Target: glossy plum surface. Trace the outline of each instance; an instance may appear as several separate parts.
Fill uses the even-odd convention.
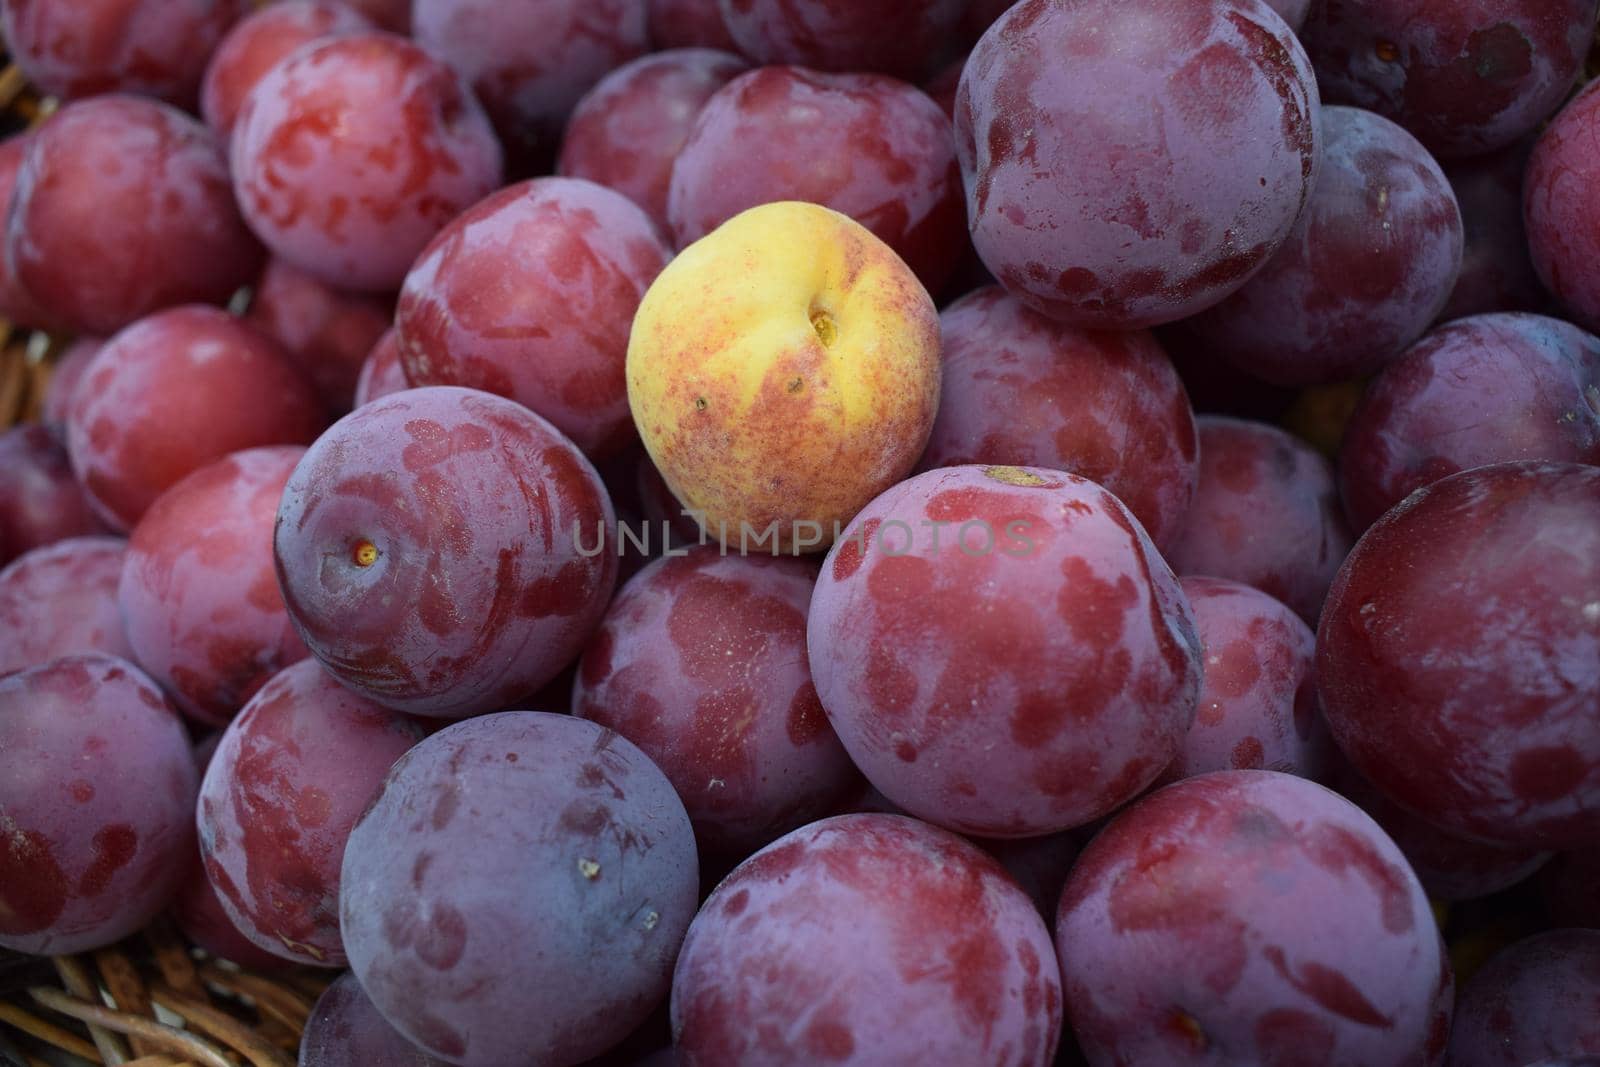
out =
[[[1433,483],[1370,528],[1347,560],[1329,596],[1318,644],[1317,677],[1322,704],[1337,741],[1356,767],[1391,799],[1429,821],[1462,836],[1520,847],[1573,848],[1600,842],[1600,636],[1600,467],[1522,462],[1476,468]]]
[[[1321,111],[1322,154],[1318,179],[1307,206],[1285,243],[1237,293],[1185,324],[1215,351],[1251,375],[1284,387],[1324,384],[1371,374],[1415,341],[1439,315],[1457,282],[1463,255],[1463,224],[1459,207],[1446,175],[1419,142],[1401,127],[1369,110],[1328,106]]]
[[[554,157],[563,125],[579,99],[608,72],[649,50],[646,0],[413,0],[413,32],[418,43],[462,72],[487,110],[505,144],[516,176],[548,171],[548,161]]]
[[[465,388],[435,387],[392,394],[353,412],[318,440],[290,479],[279,511],[275,547],[278,576],[288,610],[307,646],[338,679],[382,704],[417,714],[456,718],[504,707],[544,685],[575,657],[600,619],[616,580],[617,556],[595,548],[601,523],[608,529],[615,519],[604,486],[579,451],[544,420],[509,400]]]
[[[326,406],[334,413],[343,413],[353,406],[354,392],[363,362],[393,322],[393,305],[390,299],[338,290],[278,258],[271,259],[257,282],[245,321],[262,333],[278,342],[293,363],[316,387]]]
[[[747,208],[772,201],[797,200],[819,203],[856,219],[897,252],[931,291],[937,291],[956,266],[963,225],[960,180],[947,119],[932,100],[913,86],[881,75],[821,73],[798,67],[776,66],[747,71],[720,89],[705,104],[673,166],[667,213],[677,247],[685,247]]]
[[[76,654],[99,653],[130,660],[134,659],[117,599],[117,587],[123,568],[126,545],[119,537],[72,537],[25,553],[0,571],[0,674],[41,666],[56,658]]]
[[[1530,140],[1489,155],[1446,163],[1445,170],[1460,207],[1464,226],[1464,247],[1462,269],[1453,292],[1439,318],[1441,323],[1476,314],[1514,311],[1545,312],[1552,303],[1533,268],[1523,210],[1523,179],[1533,145]]]
[[[290,623],[278,585],[272,554],[273,527],[284,485],[307,450],[294,445],[238,451],[194,472],[159,496],[131,532],[118,598],[137,660],[171,695],[178,707],[197,721],[213,726],[226,724],[270,677],[309,654]]]
[[[199,839],[206,872],[232,922],[255,945],[294,962],[337,968],[347,965],[339,928],[339,878],[346,841],[356,821],[376,797],[392,764],[424,737],[424,728],[406,716],[375,705],[340,685],[315,662],[307,659],[272,676],[224,732],[201,786],[198,811]]]
[[[1593,330],[1600,330],[1600,219],[1592,210],[1592,191],[1600,176],[1600,87],[1592,84],[1553,120],[1536,143],[1525,177],[1523,191],[1528,240],[1535,268],[1543,285],[1567,307],[1578,322]]]
[[[900,815],[843,815],[804,827],[774,843],[738,867],[713,893],[689,930],[672,984],[672,1020],[676,1052],[688,1066],[742,1063],[779,1065],[853,1064],[901,1067],[931,1063],[1042,1065],[1052,1062],[1061,1027],[1059,978],[1046,927],[1029,899],[992,858],[954,835]]]
[[[1495,955],[1461,990],[1448,1063],[1450,1067],[1522,1067],[1553,1057],[1600,1053],[1600,930],[1553,930],[1519,942]]]
[[[471,208],[453,222],[426,249],[405,279],[395,320],[406,379],[417,386],[465,386],[509,397],[545,418],[587,453],[598,457],[621,450],[637,436],[628,405],[625,366],[631,324],[643,294],[672,255],[643,209],[621,194],[581,178],[544,178],[508,187]]]
[[[197,782],[184,727],[155,684],[125,660],[99,654],[68,657],[0,678],[0,807],[7,829],[0,850],[0,948],[37,955],[76,953],[108,946],[147,924],[171,900],[194,845],[193,815]]]
[[[1217,578],[1185,577],[1180,581],[1197,621],[1203,656],[1203,681],[1197,714],[1178,755],[1162,777],[1170,782],[1215,771],[1267,769],[1321,781],[1327,772],[1331,743],[1318,711],[1312,669],[1316,636],[1301,618],[1281,602],[1249,586]]]
[[[1182,0],[1100,0],[1071,4],[1022,0],[990,27],[971,53],[956,97],[955,126],[973,240],[984,262],[1002,284],[1030,306],[1078,326],[1126,329],[1175,321],[1214,305],[1245,282],[1287,237],[1311,192],[1319,150],[1318,96],[1309,61],[1288,26],[1259,0],[1228,0],[1198,5]]]
[[[1473,156],[1509,146],[1535,130],[1559,105],[1571,89],[1595,34],[1596,0],[1326,0],[1316,6],[1301,34],[1316,67],[1321,88],[1330,103],[1351,104],[1377,111],[1407,127],[1440,157]]]
[[[397,331],[391,328],[383,334],[363,362],[356,384],[353,407],[359,407],[387,395],[410,388],[400,358]]]
[[[61,432],[57,428],[39,423],[23,423],[0,434],[0,566],[30,550],[68,538],[105,532],[103,524],[97,519],[73,474]]]
[[[830,812],[860,780],[819,703],[806,661],[806,617],[817,573],[813,562],[789,558],[725,556],[708,545],[652,563],[619,593],[585,652],[572,704],[573,713],[613,730],[635,743],[661,767],[682,797],[703,849],[742,857],[787,832]]]
[[[1061,899],[1056,931],[1068,1017],[1090,1065],[1255,1063],[1268,1067],[1302,1067],[1307,1064],[1377,1067],[1438,1063],[1449,1033],[1451,973],[1426,897],[1399,850],[1363,812],[1333,792],[1299,778],[1269,771],[1226,771],[1191,779],[1155,793],[1123,813],[1091,843],[1074,869]]]
[[[436,1059],[416,1047],[385,1020],[362,989],[354,974],[347,972],[332,983],[317,1001],[306,1024],[299,1051],[298,1067],[427,1067],[448,1067],[447,1061]]]
[[[749,67],[738,55],[706,48],[682,48],[642,57],[613,70],[577,103],[563,137],[556,171],[565,176],[588,179],[620,192],[642,207],[664,232],[669,232],[668,197],[673,165],[705,104],[717,90]]]
[[[1333,466],[1324,458],[1295,436],[1268,424],[1218,416],[1199,416],[1200,480],[1184,531],[1166,556],[1177,574],[1227,578],[1259,589],[1288,605],[1309,623],[1315,625],[1326,592],[1353,542],[1340,510]]]
[[[421,742],[396,764],[377,800],[351,832],[342,872],[341,929],[354,971],[383,1016],[424,1050],[468,1067],[524,1062],[576,1063],[606,1050],[644,1020],[669,989],[673,960],[696,908],[698,875],[691,825],[667,778],[634,745],[595,724],[561,715],[513,711],[457,723]]]
[[[396,289],[419,251],[456,215],[500,185],[503,156],[491,126],[464,79],[441,59],[405,39],[386,34],[357,34],[329,39],[296,52],[264,75],[239,112],[232,142],[232,171],[237,200],[252,228],[278,257],[332,285],[378,292]]]
[[[1080,330],[1041,316],[995,285],[972,292],[945,309],[940,317],[943,346],[941,402],[922,466],[926,468],[964,464],[1039,466],[1067,471],[1100,483],[1126,504],[1159,547],[1170,545],[1181,531],[1197,483],[1199,463],[1194,419],[1184,387],[1158,343],[1147,332],[1112,333]]]
[[[818,70],[849,72],[877,72],[913,80],[930,72],[945,54],[951,36],[963,15],[968,0],[922,0],[916,3],[890,0],[719,0],[724,24],[739,50],[758,65],[790,64]]]
[[[1113,495],[1087,479],[1039,468],[964,466],[928,472],[888,490],[861,512],[835,544],[823,566],[808,618],[809,653],[816,690],[848,752],[875,786],[909,813],[962,832],[998,837],[1036,836],[1086,824],[1136,796],[1172,761],[1194,717],[1200,686],[1200,649],[1192,613],[1174,577],[1137,521]]]
[[[1345,432],[1340,453],[1340,485],[1346,513],[1356,528],[1364,529],[1418,488],[1468,468],[1517,459],[1600,464],[1600,339],[1560,320],[1530,314],[1504,313],[1461,319],[1432,332],[1386,369],[1368,387]]]
[[[22,163],[6,230],[5,260],[49,322],[35,324],[105,336],[159,309],[190,302],[221,304],[254,276],[261,262],[261,247],[246,227],[234,202],[225,155],[213,132],[181,111],[148,99],[113,94],[65,106],[32,135]]]
[[[98,515],[117,529],[129,530],[161,493],[190,473],[234,451],[260,446],[310,443],[327,423],[326,413],[316,394],[276,344],[219,309],[189,305],[155,314],[112,337],[88,369],[68,421],[67,443],[72,466]]]

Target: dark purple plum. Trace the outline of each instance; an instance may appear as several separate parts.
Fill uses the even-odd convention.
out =
[[[719,88],[749,68],[740,56],[705,48],[685,48],[648,55],[617,68],[595,85],[575,107],[563,137],[557,170],[563,176],[587,179],[620,192],[642,207],[663,232],[669,232],[668,199],[673,164],[683,147],[703,106]]]
[[[1070,876],[1059,906],[1056,935],[1067,1015],[1090,1064],[1224,1064],[1301,1067],[1311,1064],[1398,1067],[1438,1063],[1449,1033],[1451,972],[1426,896],[1399,850],[1370,818],[1339,795],[1298,777],[1267,771],[1225,771],[1193,778],[1159,791],[1124,812],[1089,845]]]
[[[497,1067],[510,1063],[576,1063],[618,1044],[668,992],[674,959],[696,907],[698,872],[691,824],[668,779],[636,746],[594,723],[561,715],[510,711],[454,724],[417,745],[393,767],[380,795],[349,836],[341,880],[341,930],[356,976],[384,1018],[427,1052],[465,1067]]]
[[[106,528],[96,516],[72,471],[68,454],[58,428],[40,423],[24,423],[0,434],[0,566],[27,552],[67,538],[102,533]]]
[[[899,0],[719,0],[724,25],[739,50],[759,65],[791,64],[818,70],[849,72],[877,72],[913,80],[929,73],[945,55],[951,38],[966,9],[967,0],[921,0],[912,4]]]
[[[672,255],[645,211],[622,194],[584,179],[551,177],[513,185],[475,205],[449,224],[419,257],[402,286],[396,318],[400,356],[407,380],[417,386],[464,386],[511,398],[548,420],[588,454],[602,456],[620,451],[638,436],[628,406],[625,364],[631,324],[641,298]]]
[[[363,361],[393,323],[393,300],[341,291],[279,259],[273,257],[257,281],[245,321],[278,343],[290,360],[317,389],[327,407],[337,415],[352,409],[355,388]]]
[[[1216,416],[1199,416],[1200,480],[1183,533],[1166,557],[1178,574],[1224,578],[1253,586],[1283,602],[1314,626],[1328,588],[1353,542],[1341,513],[1332,464],[1303,441],[1272,425]]]
[[[117,587],[122,573],[127,543],[116,537],[81,537],[65,539],[23,554],[0,571],[0,674],[43,665],[65,655],[97,653],[134,660],[117,599]]]
[[[197,777],[182,722],[152,681],[125,660],[98,654],[62,658],[0,678],[0,812],[4,813],[5,835],[0,844],[0,948],[37,955],[71,954],[106,947],[141,928],[166,907],[179,885],[194,848],[193,818]]]
[[[703,849],[740,858],[780,836],[831,811],[860,780],[819,703],[806,661],[806,618],[816,578],[813,562],[790,558],[726,556],[707,545],[652,563],[622,589],[584,653],[572,704],[574,714],[595,721],[635,743],[662,768],[682,798]]]
[[[1324,0],[1316,5],[1302,32],[1327,102],[1366,107],[1402,124],[1440,157],[1474,156],[1507,147],[1533,132],[1561,103],[1572,87],[1594,36],[1597,0]]]
[[[1531,259],[1523,211],[1523,180],[1533,145],[1526,142],[1490,155],[1447,163],[1445,169],[1461,211],[1464,227],[1463,265],[1454,290],[1438,320],[1444,322],[1477,314],[1517,311],[1540,312],[1547,310],[1552,301],[1541,285]]]
[[[1524,313],[1500,313],[1462,319],[1435,330],[1388,367],[1368,387],[1345,432],[1340,451],[1339,476],[1345,511],[1355,529],[1365,529],[1415,490],[1461,470],[1505,461],[1540,460],[1600,465],[1600,339],[1560,320]]]
[[[956,96],[955,127],[973,240],[984,262],[1000,282],[1031,307],[1077,326],[1120,329],[1152,326],[1192,316],[1236,291],[1288,237],[1312,191],[1320,145],[1317,90],[1308,58],[1287,25],[1260,0],[1096,0],[1067,4],[1046,0],[1022,0],[1000,17],[972,50]]]
[[[1461,988],[1449,1053],[1448,1067],[1524,1067],[1552,1058],[1600,1054],[1600,930],[1565,929],[1549,931],[1521,941],[1499,952]]]
[[[963,466],[927,472],[885,492],[863,510],[835,543],[822,569],[808,618],[808,649],[816,691],[846,749],[874,786],[909,813],[961,832],[991,837],[1030,837],[1077,827],[1105,815],[1142,792],[1175,757],[1195,714],[1201,679],[1200,649],[1192,614],[1180,586],[1135,518],[1111,493],[1087,479],[1041,468]]]
[[[448,1067],[447,1061],[436,1059],[415,1046],[385,1020],[362,989],[354,974],[347,972],[332,983],[317,1001],[306,1023],[300,1046],[298,1067]]]
[[[1464,254],[1461,210],[1444,172],[1417,140],[1398,125],[1374,113],[1346,107],[1324,107],[1321,112],[1322,152],[1319,174],[1310,200],[1285,243],[1240,290],[1184,324],[1211,349],[1245,372],[1273,384],[1294,387],[1332,383],[1371,374],[1421,336],[1440,313],[1455,286]]]
[[[896,251],[932,293],[939,291],[956,267],[964,249],[960,175],[952,145],[949,122],[932,99],[912,85],[882,75],[822,73],[799,67],[769,66],[734,77],[706,102],[673,166],[667,213],[677,246],[682,249],[746,209],[772,201],[799,200],[822,204],[858,221]]]
[[[342,419],[316,442],[288,482],[278,514],[275,544],[278,578],[289,613],[306,644],[336,678],[383,705],[417,714],[453,718],[504,708],[547,683],[578,655],[604,611],[616,581],[617,555],[597,543],[615,521],[610,501],[596,472],[575,446],[546,421],[514,402],[474,390],[436,386],[396,393],[368,404]]]
[[[672,1024],[677,1055],[687,1065],[746,1064],[804,1067],[825,1063],[910,1067],[932,1063],[1041,1067],[1052,1062],[1061,1030],[1059,977],[1047,929],[1033,903],[992,857],[952,834],[902,816],[866,814],[834,817],[790,833],[740,865],[712,894],[688,931],[672,986]]]
[[[940,313],[943,348],[941,402],[922,466],[926,468],[964,464],[1035,466],[1068,471],[1102,484],[1127,505],[1159,547],[1169,546],[1181,531],[1196,486],[1199,462],[1194,418],[1184,387],[1158,343],[1146,332],[1086,332],[1041,316],[993,285],[968,294]]]
[[[306,660],[271,677],[223,734],[200,789],[198,812],[199,841],[207,875],[232,923],[256,946],[293,962],[340,969],[347,961],[339,929],[339,877],[346,841],[358,818],[375,799],[392,764],[424,737],[424,728],[407,717],[374,704],[340,685],[315,662]]]
[[[1524,209],[1529,245],[1535,269],[1543,285],[1570,310],[1575,320],[1592,330],[1600,330],[1600,215],[1593,210],[1592,190],[1600,179],[1600,83],[1591,83],[1544,131],[1535,146],[1523,183]]]
[[[1317,680],[1322,704],[1335,738],[1358,770],[1400,806],[1459,836],[1522,848],[1571,849],[1600,843],[1600,613],[1600,467],[1522,462],[1475,468],[1429,485],[1371,526],[1345,563],[1328,597],[1318,638]]]

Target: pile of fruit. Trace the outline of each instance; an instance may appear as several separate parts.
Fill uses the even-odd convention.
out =
[[[6,47],[45,107],[0,148],[0,315],[60,352],[38,417],[0,440],[0,948],[34,958],[99,951],[170,918],[204,959],[329,976],[297,1050],[301,1067],[663,1065],[1518,1067],[1600,1064],[1600,336],[1600,81],[1583,88],[1600,0],[61,0],[2,0]],[[0,1059],[43,1064],[46,1041],[0,1025]]]

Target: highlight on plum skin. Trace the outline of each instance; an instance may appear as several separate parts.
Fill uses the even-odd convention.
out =
[[[505,712],[455,723],[418,744],[394,765],[380,795],[350,833],[342,867],[340,928],[354,972],[384,1018],[429,1053],[468,1067],[492,1067],[520,1061],[534,1048],[546,1063],[578,1063],[607,1050],[647,1017],[669,990],[673,962],[698,902],[698,873],[692,826],[668,779],[635,745],[591,722],[549,713]]]
[[[25,553],[0,570],[0,674],[35,667],[68,655],[95,653],[135,660],[117,599],[117,587],[123,570],[127,543],[119,538],[103,536],[68,537]]]
[[[310,651],[343,683],[386,707],[431,717],[458,718],[506,707],[545,685],[576,658],[602,615],[617,578],[618,558],[614,543],[599,544],[616,521],[607,493],[594,469],[573,444],[545,420],[510,400],[466,388],[428,387],[391,394],[354,411],[317,440],[290,478],[279,507],[274,545],[277,574],[290,617]]]
[[[1121,813],[1090,844],[1071,873],[1060,901],[1056,929],[1067,1016],[1090,1063],[1203,1064],[1225,1048],[1231,1061],[1268,1064],[1351,1063],[1380,1067],[1439,1062],[1449,1033],[1452,972],[1426,896],[1399,850],[1358,807],[1312,781],[1271,771],[1223,771],[1186,780],[1148,796]]]
[[[990,837],[1031,837],[1080,826],[1107,814],[1143,791],[1174,758],[1194,717],[1201,684],[1200,647],[1191,610],[1175,578],[1136,519],[1107,490],[1081,477],[1041,468],[963,466],[924,473],[881,494],[847,527],[824,563],[808,617],[808,650],[816,691],[845,747],[873,785],[909,813],[960,832]]]
[[[345,844],[353,825],[377,795],[392,764],[425,736],[421,724],[372,703],[340,685],[314,661],[306,660],[273,675],[226,729],[201,785],[198,812],[199,841],[206,871],[230,920],[258,948],[298,963],[339,969],[347,962],[339,930],[339,876]]]
[[[194,846],[193,816],[197,782],[183,725],[154,683],[128,661],[100,654],[69,656],[0,678],[0,809],[6,813],[6,842],[0,853],[0,948],[36,955],[72,954],[106,947],[147,925],[172,899]]]
[[[1597,992],[1600,988],[1600,929],[1556,929],[1524,939],[1497,953],[1461,989],[1450,1047],[1449,1067],[1522,1067],[1552,1058],[1582,1054],[1600,1055],[1600,1014],[1595,1011]]]
[[[860,778],[819,704],[806,659],[806,617],[816,578],[815,564],[800,559],[726,556],[706,545],[653,562],[621,589],[584,653],[572,702],[573,713],[613,730],[635,743],[660,766],[682,797],[703,851],[742,857],[787,832],[830,812]]]
[[[584,179],[549,177],[507,187],[462,213],[426,248],[406,276],[395,317],[405,378],[416,386],[461,386],[506,396],[547,419],[589,455],[600,459],[621,450],[638,437],[627,401],[625,366],[631,324],[643,295],[672,255],[645,211],[622,194]]]
[[[1194,416],[1183,384],[1156,340],[1141,331],[1117,333],[1080,330],[1035,313],[996,285],[970,292],[940,312],[943,381],[939,408],[921,469],[967,464],[1035,466],[1067,471],[1100,483],[1128,506],[1160,548],[1168,548],[1180,533],[1198,482],[1199,462]]]
[[[252,228],[274,254],[326,283],[360,291],[385,292],[397,289],[411,263],[433,237],[460,212],[501,186],[503,152],[485,115],[463,78],[443,61],[405,38],[375,32],[334,37],[305,46],[271,69],[245,99],[232,138],[231,167],[236,200]]]
[[[1076,326],[1115,329],[1147,327],[1183,319],[1216,304],[1244,284],[1288,237],[1312,191],[1320,148],[1318,92],[1309,60],[1287,24],[1259,0],[1229,0],[1199,5],[1180,0],[1102,0],[1066,5],[1044,0],[1023,0],[992,24],[973,50],[956,95],[955,131],[974,245],[1000,284],[1035,309]]]
[[[289,619],[277,581],[272,554],[273,527],[283,489],[306,450],[296,445],[238,451],[194,472],[159,496],[132,530],[117,597],[138,662],[163,685],[183,713],[206,726],[225,726],[269,678],[309,655]]]
[[[1477,316],[1448,323],[1422,339],[1369,384],[1342,437],[1339,467],[1341,497],[1353,527],[1363,530],[1417,489],[1462,470],[1520,459],[1600,465],[1600,338],[1560,320],[1531,314],[1506,313]]]
[[[744,862],[715,889],[690,928],[673,978],[671,1008],[675,1050],[685,1063],[801,1065],[841,1061],[878,1064],[963,1063],[1039,1067],[1052,1062],[1061,1032],[1060,983],[1048,932],[1034,904],[993,859],[956,835],[899,815],[841,815],[795,830]]]
[[[1600,839],[1600,724],[1593,712],[1600,695],[1600,467],[1515,461],[1463,471],[1421,490],[1370,528],[1345,563],[1329,595],[1318,637],[1316,674],[1322,705],[1337,742],[1359,771],[1394,802],[1455,835],[1514,847],[1552,849],[1585,847]]]

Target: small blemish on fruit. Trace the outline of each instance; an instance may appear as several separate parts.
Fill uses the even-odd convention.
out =
[[[694,403],[696,410],[703,411],[708,407],[708,402],[705,397],[701,396],[702,397],[696,397]]]
[[[837,325],[832,316],[824,310],[814,309],[810,316],[810,322],[816,334],[824,347],[831,348],[837,339]]]
[[[371,566],[380,558],[380,553],[376,546],[369,540],[361,539],[354,546],[352,552],[353,562],[359,567],[366,568]]]
[[[1390,41],[1380,40],[1375,47],[1375,53],[1379,59],[1385,62],[1395,62],[1399,57],[1400,53],[1397,45]]]
[[[797,393],[803,388],[803,380],[797,377],[791,380],[788,384],[788,392],[792,394]]]
[[[1050,484],[1046,479],[1021,468],[1013,466],[993,466],[985,468],[983,472],[986,477],[1004,484],[1021,487],[1035,487],[1046,486]]]
[[[599,876],[600,870],[600,866],[596,861],[586,858],[580,858],[578,861],[578,869],[585,879],[590,880],[594,880]]]
[[[660,917],[658,912],[651,910],[646,913],[643,920],[643,925],[646,930],[652,930],[658,925]]]

